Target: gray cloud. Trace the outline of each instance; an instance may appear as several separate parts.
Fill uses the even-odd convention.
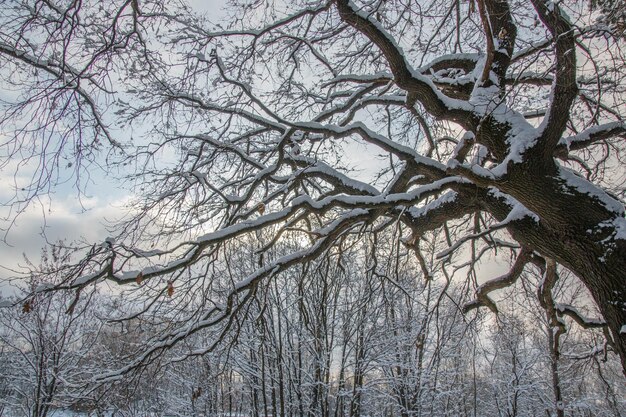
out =
[[[63,200],[56,200],[48,207],[37,204],[33,204],[27,211],[20,215],[12,226],[7,236],[7,242],[0,242],[0,282],[16,275],[12,270],[25,272],[24,254],[35,264],[39,261],[42,248],[46,246],[46,242],[54,242],[60,239],[64,239],[69,242],[76,240],[82,240],[95,243],[103,242],[109,235],[106,226],[106,221],[118,217],[123,213],[124,199],[104,201],[100,198],[82,199],[83,207],[75,197],[67,197]],[[5,283],[3,293],[8,291]]]

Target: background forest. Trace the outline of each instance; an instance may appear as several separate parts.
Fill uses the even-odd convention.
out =
[[[121,379],[115,375],[159,333],[178,326],[179,309],[195,309],[193,295],[174,308],[174,299],[166,299],[165,306],[152,314],[137,316],[124,297],[90,291],[78,300],[73,292],[44,293],[20,309],[0,309],[0,404],[3,416],[46,417],[68,412],[124,416],[322,416],[326,417],[503,416],[554,416],[555,397],[567,416],[624,416],[626,412],[626,389],[617,356],[606,351],[606,340],[601,330],[584,330],[568,318],[568,330],[556,345],[549,315],[532,287],[540,277],[530,276],[498,295],[499,314],[464,315],[458,303],[468,299],[468,289],[449,280],[429,280],[419,273],[413,255],[391,238],[378,243],[377,255],[367,251],[369,246],[355,239],[346,244],[344,252],[287,272],[261,286],[226,328],[210,334],[187,334],[183,342]],[[244,241],[229,253],[230,261],[221,263],[223,281],[254,268],[259,258]],[[581,284],[570,274],[564,275],[552,291],[564,303],[588,304]],[[44,255],[41,269],[58,270],[58,262],[69,262],[68,251],[58,248]],[[50,276],[33,276],[25,293],[50,280]]]

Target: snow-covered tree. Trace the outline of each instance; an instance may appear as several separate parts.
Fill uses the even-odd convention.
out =
[[[490,292],[513,284],[525,269],[536,269],[550,281],[559,266],[571,270],[584,284],[603,317],[589,322],[577,317],[582,325],[606,326],[609,349],[618,354],[626,372],[626,221],[624,217],[623,159],[625,123],[623,40],[588,16],[589,1],[508,0],[430,1],[371,0],[234,1],[218,25],[177,1],[133,0],[97,1],[47,0],[0,1],[0,72],[5,86],[19,93],[5,99],[2,110],[3,166],[37,166],[30,182],[18,186],[11,206],[18,211],[71,174],[82,191],[86,170],[97,162],[123,177],[136,198],[113,238],[93,246],[60,287],[78,289],[106,279],[125,286],[138,315],[149,314],[162,336],[145,345],[123,371],[146,362],[203,329],[217,341],[224,339],[251,302],[259,285],[294,267],[306,268],[314,259],[338,262],[356,241],[366,242],[375,257],[379,235],[399,241],[411,252],[397,251],[396,256],[413,256],[424,277],[445,282],[465,274],[468,288],[475,287],[475,301],[466,304],[466,311],[481,306],[497,309]],[[475,277],[489,273],[480,262],[497,256],[510,262],[510,272],[480,284]],[[231,248],[246,240],[255,244],[247,264],[227,263]],[[437,235],[445,242],[432,260],[425,253]],[[575,315],[575,310],[547,306],[556,316]]]
[[[70,406],[81,399],[79,387],[91,370],[91,365],[83,362],[83,358],[92,350],[98,339],[99,325],[88,305],[94,293],[82,294],[72,291],[33,294],[37,288],[52,287],[57,283],[53,274],[31,275],[20,294],[1,301],[4,307],[0,309],[0,349],[3,364],[0,370],[0,377],[3,394],[0,398],[0,409],[6,409],[7,415],[34,417],[45,417],[53,414],[57,408]],[[69,261],[71,253],[56,245],[50,252],[44,252],[40,269],[50,272],[57,270]],[[19,295],[26,295],[26,300],[20,301]]]

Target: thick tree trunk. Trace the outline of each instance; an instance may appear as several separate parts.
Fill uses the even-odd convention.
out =
[[[503,202],[504,198],[492,197],[486,187],[492,185],[520,202],[539,217],[538,223],[526,218],[511,224],[509,230],[520,243],[558,262],[573,271],[588,288],[604,317],[613,339],[612,344],[619,355],[626,376],[626,246],[623,207],[614,208],[619,203],[605,195],[595,186],[559,169],[552,157],[565,131],[571,106],[577,95],[576,70],[574,31],[567,19],[543,2],[532,1],[542,22],[555,38],[555,77],[560,81],[553,83],[551,104],[540,134],[533,146],[524,152],[525,163],[509,163],[507,173],[503,180],[490,180],[467,171],[457,172],[474,180],[482,190],[480,202],[470,191],[463,194],[464,200],[478,203],[500,220],[506,218],[512,208]],[[393,74],[396,85],[407,92],[407,103],[418,103],[433,116],[453,122],[475,135],[476,142],[486,146],[495,159],[501,162],[512,152],[512,140],[516,140],[515,129],[531,127],[517,121],[504,122],[496,117],[481,117],[480,112],[466,111],[460,107],[450,108],[433,87],[412,72],[406,57],[389,36],[368,18],[362,15],[347,0],[335,0],[336,6],[341,18],[372,41],[383,53]],[[504,76],[507,72],[516,32],[508,2],[503,0],[484,1],[483,17],[487,37],[500,27],[509,50],[496,59],[495,51],[489,48],[487,52],[491,69],[500,79],[500,87],[505,89]],[[439,224],[436,219],[431,219],[432,223]]]
[[[619,224],[624,222],[607,206],[606,197],[586,193],[584,186],[573,186],[571,182],[564,181],[556,166],[550,167],[553,175],[546,175],[546,170],[522,165],[509,165],[511,177],[500,189],[512,196],[539,217],[539,222],[527,218],[512,224],[509,230],[518,241],[565,266],[577,275],[590,292],[605,320],[612,336],[614,348],[621,358],[623,370],[626,376],[626,333],[623,329],[626,324],[626,241],[619,235]],[[510,210],[491,205],[492,213],[502,220]]]

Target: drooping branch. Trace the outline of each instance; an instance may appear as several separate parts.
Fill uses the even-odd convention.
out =
[[[121,379],[126,374],[154,360],[159,353],[176,345],[198,331],[224,323],[224,327],[221,331],[221,336],[212,342],[210,347],[191,354],[203,354],[209,352],[219,344],[222,338],[232,325],[237,313],[241,307],[246,305],[247,301],[253,294],[259,282],[268,276],[273,276],[298,264],[302,264],[312,260],[319,256],[337,241],[340,235],[369,219],[369,212],[358,209],[351,211],[317,232],[319,237],[311,246],[280,258],[258,269],[253,273],[235,284],[234,288],[228,294],[224,303],[219,304],[205,312],[198,320],[193,320],[186,326],[173,333],[169,333],[151,342],[148,347],[133,361],[122,368],[96,378],[99,383],[110,382]]]
[[[451,177],[423,186],[411,192],[388,195],[364,195],[360,196],[344,195],[333,195],[317,200],[307,196],[300,196],[293,199],[290,206],[280,211],[265,214],[253,220],[243,220],[232,225],[200,237],[194,241],[181,243],[167,252],[173,253],[178,249],[186,248],[183,256],[179,257],[165,265],[148,267],[141,270],[125,271],[118,271],[114,270],[115,252],[111,243],[105,263],[96,272],[80,276],[58,288],[77,288],[104,279],[108,279],[120,284],[134,283],[140,273],[144,280],[166,275],[182,269],[191,267],[202,255],[203,251],[212,246],[239,236],[285,222],[297,213],[302,210],[312,214],[322,215],[333,209],[340,208],[352,210],[370,210],[374,212],[384,213],[398,206],[412,206],[430,196],[438,194],[450,187],[463,182],[460,178]],[[159,251],[152,253],[144,252],[142,258],[161,256],[166,252]]]
[[[529,262],[533,251],[527,248],[522,248],[511,268],[507,273],[497,278],[488,281],[480,286],[476,291],[476,299],[466,304],[463,308],[463,312],[467,313],[472,310],[481,307],[487,307],[495,314],[499,313],[495,302],[489,297],[489,293],[498,290],[503,289],[512,285],[518,280],[522,273],[526,264]]]

